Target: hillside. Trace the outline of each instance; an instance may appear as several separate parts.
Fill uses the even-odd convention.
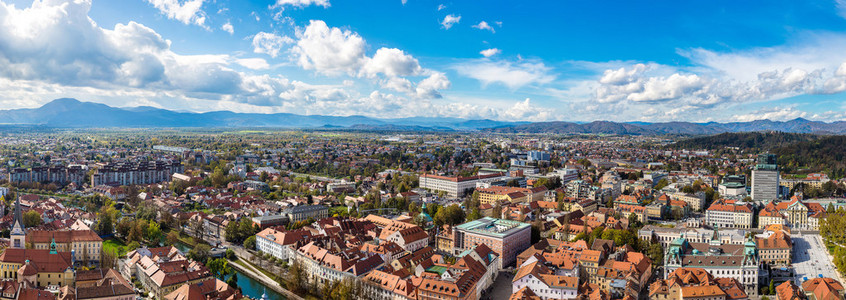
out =
[[[772,153],[778,155],[778,161],[783,173],[793,173],[822,172],[828,174],[832,179],[843,178],[846,173],[846,136],[830,136],[812,140],[799,142],[773,149]]]
[[[728,147],[735,147],[747,150],[757,150],[766,151],[800,142],[812,141],[821,137],[817,135],[800,133],[770,132],[743,132],[739,133],[723,133],[710,136],[696,137],[679,141],[667,146],[668,149],[704,149],[713,150]]]

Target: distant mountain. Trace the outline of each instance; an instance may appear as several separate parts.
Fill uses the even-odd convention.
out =
[[[715,123],[668,122],[664,123],[595,121],[587,123],[571,122],[515,122],[488,120],[473,120],[458,118],[423,117],[380,119],[363,116],[343,116],[301,115],[286,113],[266,114],[219,111],[203,113],[180,112],[144,106],[140,107],[120,108],[68,98],[54,100],[38,108],[24,109],[0,110],[0,124],[26,125],[71,128],[134,127],[139,128],[172,127],[256,127],[332,129],[403,131],[470,131],[479,130],[490,133],[580,134],[651,135],[675,134],[680,135],[709,135],[727,132],[779,131],[797,133],[846,134],[846,121],[829,123],[799,119],[782,122],[766,120],[747,122]]]
[[[565,134],[597,134],[662,135],[669,134],[692,135],[710,135],[728,132],[743,132],[776,131],[794,133],[839,134],[846,134],[846,122],[842,121],[828,123],[803,119],[800,118],[788,121],[780,121],[760,120],[748,122],[719,123],[715,122],[703,123],[679,122],[650,123],[646,122],[636,122],[620,123],[605,121],[599,121],[583,124],[567,122],[544,122],[514,125],[483,129],[485,131],[496,133],[542,133]]]
[[[417,118],[395,119],[378,119],[362,116],[341,116],[301,115],[285,113],[270,114],[240,113],[221,111],[202,113],[179,112],[151,107],[116,108],[103,104],[81,101],[69,98],[52,100],[38,109],[23,109],[0,110],[0,123],[38,125],[53,127],[82,128],[113,127],[265,127],[290,128],[346,128],[362,130],[414,131],[423,130],[445,131],[452,130],[475,130],[489,127],[511,125],[521,123],[484,120],[472,120],[453,118]]]

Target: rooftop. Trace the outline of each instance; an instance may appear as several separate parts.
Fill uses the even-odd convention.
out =
[[[531,226],[530,224],[516,221],[498,219],[489,217],[485,217],[480,219],[479,219],[456,226],[456,229],[467,231],[479,234],[488,235],[498,237],[503,237],[507,236]]]

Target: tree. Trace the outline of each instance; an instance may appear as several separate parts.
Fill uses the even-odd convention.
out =
[[[256,248],[256,240],[255,236],[250,236],[245,240],[243,244],[244,248],[251,250],[255,250]]]
[[[158,223],[154,222],[150,222],[150,223],[147,230],[147,234],[146,236],[149,242],[154,243],[154,244],[159,242],[161,238],[161,231],[160,226]]]
[[[236,260],[237,258],[236,254],[235,253],[232,249],[227,249],[225,253],[226,260],[227,259],[232,260]]]
[[[658,266],[663,265],[663,259],[664,251],[660,244],[658,243],[650,243],[648,247],[647,248],[647,256],[652,260],[653,264],[654,265]]]
[[[196,261],[202,262],[207,260],[210,254],[211,248],[209,245],[203,244],[202,243],[197,245],[189,251],[188,256],[190,258]]]
[[[287,278],[287,288],[293,292],[297,294],[301,294],[305,291],[307,283],[308,275],[302,266],[299,260],[294,260],[294,262],[288,270]]]
[[[230,277],[225,281],[227,284],[233,288],[238,289],[240,289],[237,283],[238,277],[237,278],[237,273],[232,273]]]
[[[26,227],[35,227],[41,225],[43,222],[41,215],[36,211],[34,210],[30,210],[26,212],[25,211],[22,216],[24,224],[22,224]]]
[[[225,278],[225,276],[231,274],[232,272],[231,268],[228,264],[227,260],[217,258],[219,259],[209,259],[206,264],[206,266],[212,273],[215,277],[221,278]]]
[[[166,236],[166,240],[169,245],[174,245],[178,243],[179,241],[179,234],[175,231],[170,231]]]
[[[454,204],[443,209],[439,210],[433,219],[434,223],[438,226],[441,226],[445,224],[452,225],[463,223],[465,219],[465,215],[464,211],[458,205]]]

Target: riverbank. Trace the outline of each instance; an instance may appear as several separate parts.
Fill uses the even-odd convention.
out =
[[[240,272],[261,283],[271,289],[283,295],[289,299],[300,300],[306,300],[299,296],[284,288],[271,278],[270,278],[244,261],[245,258],[239,257],[239,261],[232,261],[229,265],[236,269]]]

